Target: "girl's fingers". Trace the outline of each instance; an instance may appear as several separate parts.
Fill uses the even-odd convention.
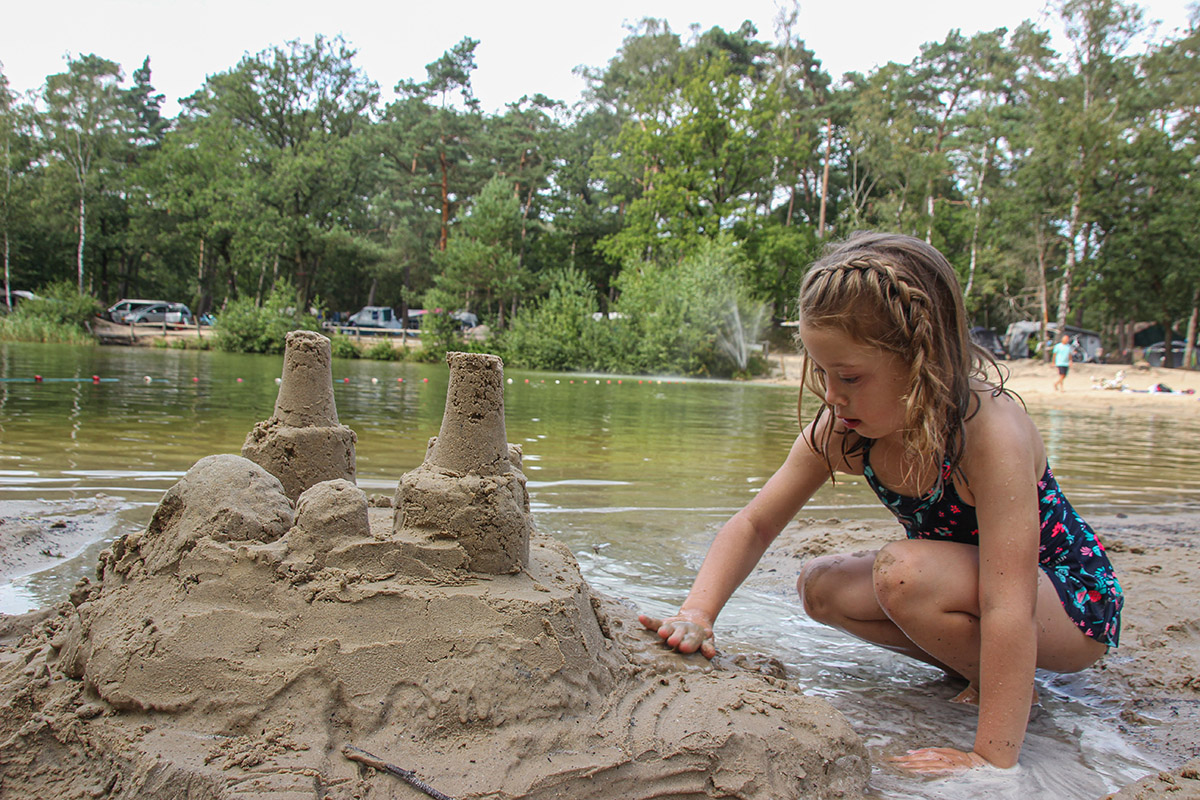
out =
[[[966,752],[950,748],[922,748],[891,759],[900,768],[910,772],[926,775],[940,775],[958,773],[975,767],[988,765],[987,761],[973,752]]]
[[[667,645],[683,654],[689,654],[699,651],[707,658],[712,659],[716,653],[711,633],[704,625],[679,618],[662,620],[643,614],[638,614],[639,622],[647,629],[655,632],[663,639]]]

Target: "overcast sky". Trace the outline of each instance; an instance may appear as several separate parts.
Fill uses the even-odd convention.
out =
[[[576,101],[583,83],[572,71],[577,65],[602,66],[614,55],[627,32],[623,26],[647,16],[666,19],[674,31],[686,34],[692,25],[734,30],[747,18],[757,26],[760,38],[774,40],[778,0],[715,2],[711,0],[605,0],[577,2],[537,0],[513,3],[455,0],[372,2],[365,0],[293,0],[287,3],[258,0],[64,0],[49,5],[23,0],[6,0],[0,19],[0,63],[14,90],[37,89],[48,75],[64,70],[64,55],[92,53],[121,63],[127,78],[150,55],[153,84],[167,97],[164,112],[173,116],[178,110],[177,99],[198,90],[208,75],[228,70],[244,55],[297,38],[310,42],[315,34],[341,35],[358,50],[357,63],[382,89],[385,100],[399,79],[425,79],[424,67],[466,35],[479,40],[473,85],[486,110],[494,111],[525,94],[542,93],[563,101]],[[1011,29],[1027,18],[1054,32],[1058,27],[1041,0],[925,0],[903,3],[892,0],[845,0],[801,3],[799,33],[835,78],[850,70],[867,71],[890,60],[907,62],[918,54],[920,44],[941,39],[954,27],[968,34],[1003,26]],[[1161,20],[1159,39],[1187,23],[1187,0],[1153,0],[1145,5],[1148,20]]]

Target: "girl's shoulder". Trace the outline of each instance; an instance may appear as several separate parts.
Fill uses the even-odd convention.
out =
[[[997,456],[1024,454],[1044,463],[1044,446],[1035,424],[1019,399],[1010,394],[999,391],[992,385],[980,383],[973,387],[974,408],[965,423],[965,440],[964,467],[972,462],[987,464]]]

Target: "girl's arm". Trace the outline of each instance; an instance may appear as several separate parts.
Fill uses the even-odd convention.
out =
[[[972,753],[947,748],[925,748],[896,759],[904,769],[929,774],[951,772],[985,763],[1004,768],[1015,766],[1025,734],[1032,700],[1037,648],[1038,551],[1040,540],[1037,482],[1045,465],[1044,449],[1034,426],[1022,410],[1000,399],[986,406],[968,428],[967,450],[962,464],[976,508],[979,527],[979,719]]]
[[[824,460],[812,451],[808,443],[812,427],[811,423],[793,445],[786,460],[749,504],[725,523],[712,543],[685,602],[676,616],[661,620],[644,615],[638,616],[643,625],[657,632],[672,647],[682,653],[700,652],[710,659],[715,655],[712,627],[718,614],[736,589],[752,571],[769,545],[829,476]],[[835,435],[830,441],[840,447],[840,438]],[[825,414],[820,425],[832,424]]]
[[[1040,440],[1026,414],[1015,409],[1005,408],[1005,413],[995,415],[976,431],[968,465],[979,525],[980,689],[980,716],[973,750],[998,767],[1015,767],[1025,733],[1031,707],[1037,651],[1037,607],[1040,531],[1037,482],[1045,463]]]

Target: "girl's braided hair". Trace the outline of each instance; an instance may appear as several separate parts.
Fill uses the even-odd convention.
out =
[[[964,452],[964,424],[979,406],[971,390],[972,377],[988,382],[989,366],[996,377],[991,382],[996,393],[1003,392],[1003,377],[992,355],[974,343],[969,336],[965,308],[955,271],[938,249],[921,240],[900,234],[861,232],[834,246],[804,275],[799,298],[799,317],[806,326],[839,330],[855,340],[898,356],[909,368],[909,391],[905,397],[905,426],[901,436],[907,452],[948,459],[952,469],[957,468]],[[825,402],[825,379],[804,353],[804,384],[822,400],[816,420],[831,409]],[[843,441],[843,457],[859,452],[868,444],[861,436],[846,436]],[[815,442],[816,424],[810,446],[825,457],[832,476],[833,469],[825,442]],[[828,436],[833,426],[824,426]]]

